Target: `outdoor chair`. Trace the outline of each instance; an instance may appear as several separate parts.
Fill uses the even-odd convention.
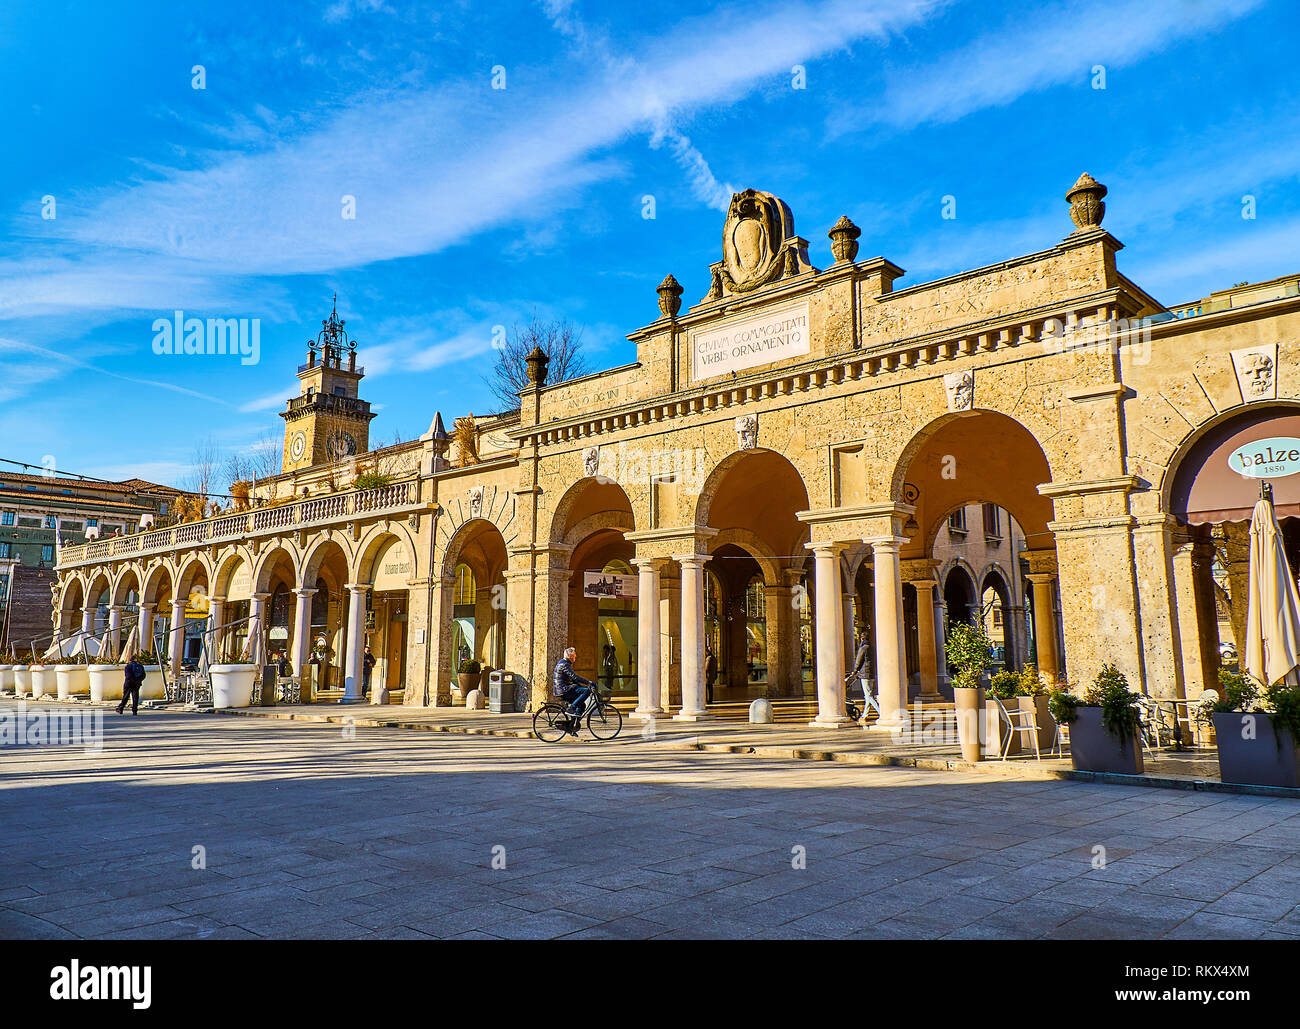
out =
[[[1133,706],[1138,710],[1140,726],[1139,735],[1146,750],[1153,759],[1156,755],[1156,748],[1161,745],[1160,730],[1163,726],[1163,718],[1157,704],[1148,697],[1140,697]],[[1154,746],[1149,738],[1154,735]]]
[[[299,677],[291,676],[278,678],[278,701],[285,704],[301,704],[301,681]]]
[[[1013,712],[1006,708],[1001,698],[991,697],[998,709],[1000,722],[1007,728],[1006,739],[1001,748],[1001,760],[1006,761],[1012,740],[1015,735],[1029,734],[1037,761],[1042,758],[1038,742],[1039,729],[1036,711],[1032,709],[1026,710],[1018,707]],[[1024,742],[1022,737],[1021,743],[1023,748]]]
[[[1064,758],[1064,747],[1069,746],[1070,742],[1069,733],[1069,724],[1061,721],[1057,720],[1052,749],[1058,757]]]

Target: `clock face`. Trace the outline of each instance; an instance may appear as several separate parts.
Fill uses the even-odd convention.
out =
[[[331,458],[336,459],[354,455],[356,451],[356,445],[355,440],[351,434],[345,431],[337,431],[330,436],[327,444],[327,448]]]
[[[290,448],[291,457],[295,460],[301,459],[305,452],[306,442],[305,432],[298,431],[292,438]]]

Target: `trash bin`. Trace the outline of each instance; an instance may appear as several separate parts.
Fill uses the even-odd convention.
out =
[[[494,713],[513,713],[515,709],[515,674],[504,670],[495,670],[489,673],[489,712]]]
[[[254,697],[255,703],[259,706],[276,706],[276,699],[278,672],[278,667],[274,664],[267,664],[262,666],[260,698]]]

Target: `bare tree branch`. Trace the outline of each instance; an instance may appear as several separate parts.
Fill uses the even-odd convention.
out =
[[[549,356],[547,382],[553,384],[577,378],[587,373],[588,366],[582,350],[581,328],[575,327],[566,320],[546,321],[533,314],[526,325],[512,326],[490,372],[484,379],[503,412],[517,410],[520,405],[519,391],[528,385],[526,357],[536,346]]]

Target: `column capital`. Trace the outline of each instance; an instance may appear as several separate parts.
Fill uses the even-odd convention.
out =
[[[291,591],[298,597],[310,597],[316,594],[320,590],[317,588],[304,588],[295,588]]]
[[[345,588],[355,594],[363,594],[372,588],[372,584],[368,583],[345,583]]]
[[[826,556],[837,557],[848,548],[849,544],[835,541],[815,541],[804,544],[806,549],[814,552],[815,556],[820,557]]]
[[[672,559],[684,567],[696,568],[697,567],[702,569],[703,565],[709,559],[709,555],[697,553],[684,554],[674,555]]]
[[[1038,574],[1048,575],[1054,577],[1058,571],[1056,551],[1052,550],[1028,550],[1023,552],[1023,556],[1028,561],[1031,575]]]
[[[661,557],[634,557],[629,561],[633,566],[637,568],[639,572],[648,571],[659,572],[668,559]]]
[[[1055,582],[1057,573],[1053,572],[1034,572],[1026,573],[1025,578],[1032,584],[1036,586],[1045,585],[1049,585]]]
[[[934,587],[938,585],[938,580],[931,578],[927,578],[913,579],[904,577],[904,580],[912,585],[915,589],[919,591]]]
[[[260,592],[258,593],[254,593],[250,595],[250,601],[258,601],[264,603],[273,595],[267,592]]]
[[[874,553],[898,553],[902,547],[910,541],[910,537],[889,535],[885,536],[864,538],[863,542],[869,544],[872,548]]]

